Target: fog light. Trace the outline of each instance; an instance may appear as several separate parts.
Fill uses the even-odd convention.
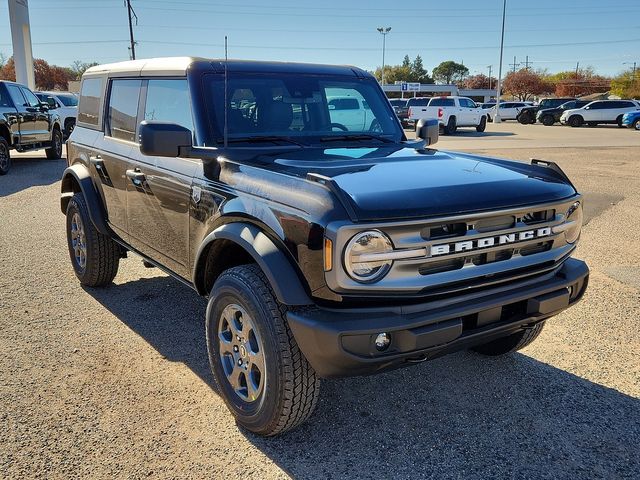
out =
[[[389,346],[391,341],[391,337],[389,333],[384,332],[378,334],[375,339],[375,346],[378,351],[382,351],[386,350]]]

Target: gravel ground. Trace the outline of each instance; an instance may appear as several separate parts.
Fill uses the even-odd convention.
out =
[[[204,301],[178,282],[153,269],[146,269],[135,255],[123,261],[114,285],[102,290],[82,289],[70,268],[58,198],[63,161],[47,161],[33,154],[16,160],[12,171],[0,183],[0,478],[282,478],[640,478],[640,251],[637,234],[640,230],[640,147],[605,148],[491,150],[492,155],[526,159],[532,156],[559,161],[586,197],[589,215],[577,256],[586,259],[592,269],[591,283],[583,302],[552,320],[537,341],[520,353],[498,359],[463,352],[395,372],[371,377],[325,381],[316,415],[306,424],[283,438],[263,439],[238,429],[211,385],[204,342]]]

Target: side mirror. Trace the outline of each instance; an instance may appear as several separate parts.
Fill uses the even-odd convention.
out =
[[[46,105],[47,105],[49,110],[55,109],[58,107],[54,98],[49,96],[49,97],[46,98]]]
[[[174,123],[155,121],[142,121],[139,127],[139,136],[140,150],[143,155],[149,156],[176,157],[180,156],[180,149],[192,147],[192,132],[188,129]]]
[[[439,121],[435,119],[422,119],[417,122],[416,129],[416,137],[425,140],[428,147],[438,142],[439,134]]]

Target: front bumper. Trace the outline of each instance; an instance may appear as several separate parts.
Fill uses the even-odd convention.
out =
[[[570,258],[558,269],[533,283],[523,282],[509,286],[462,295],[452,298],[437,299],[428,303],[391,307],[342,309],[327,309],[317,307],[288,311],[287,320],[299,347],[320,377],[339,377],[374,373],[429,359],[484,343],[525,329],[560,312],[580,300],[587,286],[589,270],[584,262]],[[391,333],[391,344],[385,352],[376,351],[373,339],[381,332]]]

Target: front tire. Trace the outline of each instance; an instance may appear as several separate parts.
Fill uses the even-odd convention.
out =
[[[574,115],[569,118],[568,123],[571,127],[578,127],[582,126],[584,120],[583,119],[580,115]]]
[[[624,128],[624,126],[622,122],[623,120],[623,115],[621,115],[617,117],[616,122],[619,128]]]
[[[480,121],[480,123],[477,127],[476,125],[476,131],[479,132],[484,132],[486,128],[487,119],[483,116]]]
[[[632,128],[637,131],[640,131],[640,119],[636,119],[632,124]]]
[[[116,276],[120,258],[120,246],[109,237],[99,232],[95,227],[90,219],[85,199],[82,193],[76,193],[69,202],[66,213],[67,241],[71,262],[75,273],[81,284],[90,287],[100,287],[110,284]]]
[[[527,346],[535,340],[543,330],[545,321],[533,325],[535,326],[515,333],[472,348],[472,350],[484,355],[493,356],[498,356],[514,352]]]
[[[216,281],[211,293],[206,314],[206,336],[210,365],[217,389],[229,409],[241,426],[259,435],[272,436],[291,430],[305,421],[314,411],[319,394],[320,380],[300,350],[286,321],[286,308],[277,301],[267,279],[257,265],[244,265],[225,270]]]
[[[48,159],[60,159],[62,156],[62,150],[63,140],[62,133],[59,128],[60,127],[55,126],[53,130],[52,135],[51,146],[45,150],[46,155]]]
[[[555,122],[555,120],[553,116],[551,115],[544,115],[541,119],[542,124],[546,126],[552,126]]]
[[[8,143],[5,138],[0,136],[0,175],[3,175],[7,174],[11,167],[11,163],[10,148]]]

